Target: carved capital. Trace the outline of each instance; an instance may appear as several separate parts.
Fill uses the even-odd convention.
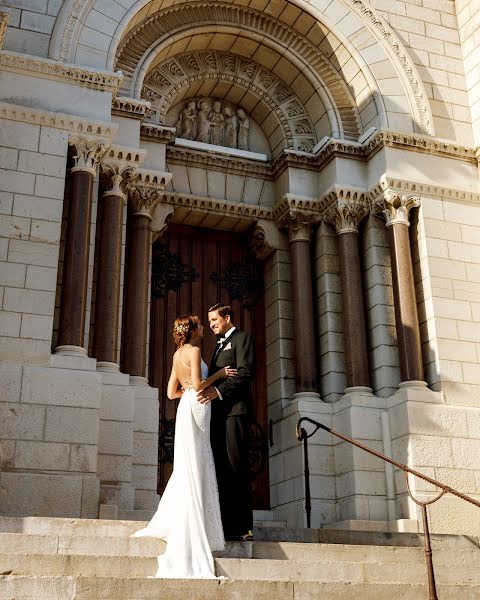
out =
[[[72,169],[72,172],[79,171],[87,171],[95,176],[97,167],[99,163],[108,150],[110,142],[104,139],[89,137],[78,136],[72,135],[69,140],[69,145],[74,146],[77,153],[74,157],[75,165]]]
[[[411,209],[420,206],[422,200],[417,196],[400,195],[387,188],[374,202],[372,207],[374,214],[383,214],[386,220],[387,227],[397,224],[403,224],[409,226],[409,213]]]
[[[290,210],[285,214],[283,215],[280,221],[280,227],[288,231],[289,242],[302,241],[310,241],[313,227],[319,222],[319,216],[311,213],[307,213],[297,210]]]
[[[9,13],[5,12],[0,12],[0,50],[2,49],[4,38],[8,23],[9,17]]]
[[[360,222],[369,212],[369,208],[367,203],[356,200],[352,200],[338,199],[335,203],[328,207],[323,214],[323,218],[326,222],[331,224],[335,227],[337,234],[350,233],[358,233],[358,226]]]
[[[109,194],[121,196],[126,200],[126,190],[127,186],[134,182],[138,175],[137,169],[145,157],[145,151],[140,149],[116,145],[110,147],[101,163],[101,168],[105,190],[105,194]]]
[[[135,181],[128,186],[129,194],[129,198],[134,214],[140,214],[151,219],[154,210],[156,206],[163,198],[165,185],[170,182],[172,175],[164,172],[140,169],[137,172]]]
[[[278,236],[278,230],[274,224],[270,223],[266,223],[261,225],[257,224],[251,233],[249,240],[249,248],[255,258],[259,260],[264,260],[276,249],[272,244],[271,235],[268,233],[275,233],[268,230],[274,227]]]

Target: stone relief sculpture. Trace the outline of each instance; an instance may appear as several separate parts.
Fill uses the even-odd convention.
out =
[[[250,120],[244,109],[238,109],[226,104],[222,106],[222,101],[214,100],[210,108],[208,100],[189,100],[179,114],[176,124],[177,136],[181,138],[249,151],[249,138]]]

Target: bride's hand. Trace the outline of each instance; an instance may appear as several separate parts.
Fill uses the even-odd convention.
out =
[[[234,368],[229,366],[225,367],[219,371],[220,375],[218,376],[221,378],[226,378],[237,375],[237,369]]]

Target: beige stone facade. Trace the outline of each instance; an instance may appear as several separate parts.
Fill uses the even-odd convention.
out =
[[[274,0],[178,2],[167,0],[2,0],[0,22],[0,514],[93,517],[153,511],[157,504],[158,391],[149,384],[151,245],[175,225],[248,234],[265,280],[266,394],[270,424],[269,473],[270,506],[275,517],[299,528],[306,525],[303,451],[294,434],[299,417],[312,418],[480,500],[480,191],[479,178],[480,70],[480,0]],[[407,496],[403,475],[324,432],[310,439],[312,526],[380,521],[392,530],[417,527],[418,508]],[[480,511],[447,496],[432,507],[432,529],[449,533],[479,533]],[[115,314],[110,326],[97,322],[99,286],[105,285],[102,251],[118,257],[113,289]],[[98,217],[103,193],[117,201],[120,232],[104,246]],[[341,273],[353,268],[353,257],[340,251],[348,234],[358,240],[361,287],[353,291]],[[356,357],[350,346],[360,324],[366,336],[367,370],[359,379],[350,369]],[[145,295],[125,282],[134,251],[137,268],[146,267]],[[128,234],[134,216],[150,235],[143,255]],[[347,297],[356,297],[363,318],[352,325],[346,316]],[[433,498],[436,489],[415,479],[410,487],[420,499]],[[114,346],[107,357],[98,355],[98,339],[108,332]],[[311,310],[302,312],[305,275],[311,278]],[[313,331],[314,349],[306,364],[298,356]],[[411,295],[400,270],[401,263],[412,272]],[[129,333],[140,312],[145,335]],[[79,307],[73,290],[82,276],[83,304]],[[308,367],[316,383],[305,385]],[[83,259],[74,251],[83,239]],[[89,206],[83,225],[80,211]]]

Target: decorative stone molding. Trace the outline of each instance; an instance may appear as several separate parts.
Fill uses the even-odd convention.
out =
[[[121,97],[117,96],[113,98],[112,105],[112,114],[120,116],[143,120],[147,114],[151,106],[150,102],[143,100],[126,97]]]
[[[74,157],[75,165],[71,170],[72,172],[81,171],[85,171],[90,173],[95,177],[97,167],[109,148],[109,142],[98,138],[73,135],[69,137],[69,145],[74,146],[77,153]]]
[[[421,203],[420,197],[415,196],[399,195],[388,188],[375,200],[372,206],[372,211],[376,214],[382,213],[386,220],[386,226],[389,227],[395,224],[401,224],[409,226],[409,213],[412,208],[419,207]]]
[[[272,210],[272,218],[276,221],[280,223],[284,215],[288,215],[290,211],[305,211],[308,213],[317,213],[320,217],[318,199],[310,197],[306,197],[287,193],[282,197],[280,201]]]
[[[146,153],[145,151],[137,148],[132,148],[116,145],[110,148],[101,162],[102,173],[107,181],[105,186],[109,188],[104,191],[104,195],[114,195],[123,197],[126,201],[126,189],[137,177],[137,168],[144,158]]]
[[[39,58],[13,52],[2,51],[0,55],[0,65],[2,69],[12,72],[28,72],[35,75],[35,77],[67,81],[72,84],[97,90],[111,92],[113,96],[118,92],[123,76],[121,72],[116,73],[83,68],[70,64],[61,63],[45,58]]]
[[[276,224],[268,221],[262,221],[261,223],[257,223],[253,230],[252,230],[248,241],[250,250],[257,260],[265,260],[275,249],[279,247],[278,236],[278,228]]]
[[[209,154],[192,149],[186,148],[167,146],[167,162],[170,163],[202,167],[212,170],[218,170],[245,175],[252,175],[266,179],[272,179],[271,168],[269,163],[260,163],[254,160],[231,156],[224,156],[216,154]]]
[[[144,139],[154,139],[164,143],[169,143],[175,139],[176,131],[174,127],[168,127],[151,123],[147,123],[143,122],[141,126],[140,131],[140,137]]]
[[[413,62],[398,37],[384,20],[369,4],[366,0],[347,0],[348,3],[368,26],[375,32],[383,45],[395,59],[400,68],[399,70],[414,102],[412,103],[415,108],[415,115],[416,121],[422,133],[434,136],[433,119],[428,99],[421,79]]]
[[[306,241],[310,242],[312,233],[313,227],[319,223],[320,219],[318,214],[304,212],[304,211],[290,209],[289,211],[282,216],[279,222],[279,227],[288,231],[289,242]]]
[[[0,50],[2,49],[5,33],[7,29],[9,18],[9,13],[7,12],[2,12],[4,11],[0,12]]]
[[[134,214],[139,214],[151,219],[154,210],[156,206],[162,199],[164,192],[165,185],[169,183],[172,177],[171,173],[142,169],[138,169],[135,181],[128,186],[129,198]]]
[[[49,127],[66,130],[81,135],[89,135],[103,138],[110,141],[114,136],[118,128],[118,124],[95,121],[90,121],[73,116],[61,113],[56,113],[29,107],[0,102],[0,118],[29,123]]]
[[[232,203],[222,200],[206,197],[180,193],[166,192],[161,202],[163,202],[174,205],[176,207],[193,211],[213,213],[238,217],[250,220],[259,219],[273,219],[272,209],[256,205],[240,204]]]
[[[480,204],[480,193],[475,193],[469,191],[442,187],[418,182],[397,179],[384,175],[378,183],[369,190],[369,195],[372,201],[376,199],[385,189],[389,188],[400,194],[404,193],[424,197],[446,198],[457,201]]]
[[[369,197],[366,190],[343,188],[334,185],[320,200],[320,205],[328,203],[327,207],[324,211],[322,216],[324,221],[331,224],[335,227],[337,234],[350,233],[357,233],[359,223],[369,212]]]

